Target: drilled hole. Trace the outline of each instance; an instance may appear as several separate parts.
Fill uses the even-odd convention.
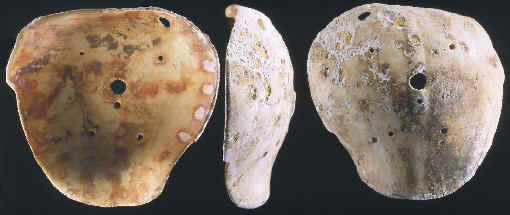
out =
[[[121,106],[120,102],[115,102],[114,104],[114,108],[117,109],[119,109]]]
[[[94,129],[90,129],[87,133],[89,137],[91,137],[95,136],[96,132]]]
[[[417,99],[417,103],[420,104],[424,103],[423,102],[423,99]]]
[[[453,43],[449,45],[449,48],[452,50],[454,50],[456,47],[457,46]]]
[[[161,61],[163,61],[163,56],[158,56],[158,60]]]
[[[114,80],[110,85],[111,89],[113,93],[118,95],[123,94],[126,88],[126,85],[124,81],[120,80]]]
[[[390,131],[389,133],[388,131],[388,136],[391,136],[389,137],[394,136],[394,132]]]
[[[376,52],[375,51],[374,48],[370,47],[372,48],[369,48],[369,52],[372,53]]]
[[[361,21],[366,19],[370,14],[370,12],[365,12],[361,14],[358,16],[359,21],[360,19]]]
[[[142,135],[141,133],[137,135],[137,140],[139,141],[143,140],[143,133]]]
[[[377,143],[378,142],[378,138],[376,137],[372,137],[371,139],[372,143]]]
[[[410,78],[410,83],[411,87],[417,90],[420,90],[424,88],[426,84],[426,77],[425,75],[421,73],[418,73],[414,75]]]
[[[78,53],[82,56],[84,55],[84,52],[82,52]]]
[[[443,128],[439,131],[443,134],[445,134],[449,131],[448,130],[447,128]]]
[[[159,19],[158,19],[161,24],[167,28],[171,27],[170,26],[170,23],[167,19],[163,17],[159,17]]]

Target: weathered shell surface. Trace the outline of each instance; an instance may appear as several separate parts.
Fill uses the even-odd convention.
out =
[[[441,10],[377,4],[370,4],[354,8],[337,17],[318,34],[309,51],[307,70],[312,97],[317,110],[327,129],[336,135],[351,155],[361,179],[371,188],[384,195],[395,198],[418,199],[438,198],[453,192],[467,182],[475,173],[491,145],[501,111],[504,76],[503,68],[486,32],[474,19]]]
[[[293,86],[293,70],[287,48],[281,36],[264,14],[252,9],[236,5],[230,5],[226,10],[226,16],[235,20],[227,48],[226,59],[226,118],[224,148],[224,160],[226,164],[225,175],[226,185],[230,198],[237,206],[245,208],[255,208],[265,203],[269,197],[271,172],[274,161],[287,133],[290,120],[293,114],[295,101],[295,94]]]
[[[214,106],[219,78],[219,63],[216,51],[206,35],[200,32],[197,27],[183,17],[168,11],[156,8],[79,10],[56,14],[37,19],[22,30],[18,37],[7,68],[7,82],[16,92],[20,117],[28,141],[36,160],[52,184],[61,192],[71,199],[88,204],[105,207],[144,204],[157,197],[161,192],[172,168],[188,146],[198,138],[207,122]]]

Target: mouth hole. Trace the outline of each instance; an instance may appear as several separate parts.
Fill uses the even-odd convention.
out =
[[[422,73],[418,73],[414,75],[410,78],[410,84],[413,89],[417,90],[421,90],[425,87],[427,79],[425,75]]]
[[[159,17],[158,19],[159,21],[164,27],[169,28],[170,26],[170,22],[168,21],[169,20],[163,17]]]
[[[111,89],[113,94],[120,95],[124,93],[126,89],[126,83],[123,81],[118,79],[114,81],[110,84]]]

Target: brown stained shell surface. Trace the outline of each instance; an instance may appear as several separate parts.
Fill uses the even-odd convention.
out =
[[[238,206],[244,208],[256,208],[265,203],[269,197],[271,173],[274,161],[287,133],[290,121],[294,111],[295,95],[293,84],[293,70],[287,48],[281,36],[266,16],[258,11],[237,5],[230,5],[226,10],[226,17],[234,19],[234,23],[227,48],[226,59],[226,117],[224,147],[225,175],[226,187],[231,200]]]
[[[159,8],[79,10],[51,15],[37,19],[23,29],[19,35],[7,67],[7,82],[16,93],[20,118],[29,144],[36,160],[50,181],[58,190],[71,199],[91,205],[108,207],[138,205],[149,202],[160,194],[172,168],[188,146],[199,137],[210,116],[214,106],[219,78],[219,63],[216,51],[206,35],[184,17]]]
[[[334,19],[316,37],[309,52],[307,70],[310,89],[315,106],[326,128],[336,135],[350,155],[362,180],[370,187],[383,195],[395,198],[416,199],[430,199],[442,197],[455,191],[472,178],[491,145],[499,120],[502,103],[504,72],[499,59],[485,30],[474,19],[441,10],[378,4],[370,4],[354,8]]]

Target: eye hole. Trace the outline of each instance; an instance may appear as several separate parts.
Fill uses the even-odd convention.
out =
[[[159,21],[164,27],[168,28],[170,27],[170,23],[167,19],[163,17],[159,17],[158,19]]]
[[[126,88],[126,85],[124,81],[118,79],[114,81],[110,84],[110,85],[112,92],[117,95],[120,95],[124,93]]]
[[[362,21],[366,19],[371,13],[369,12],[365,12],[361,14],[358,16],[358,18],[361,22]]]
[[[418,73],[414,75],[410,78],[410,84],[413,89],[420,90],[424,88],[426,84],[426,77],[425,75],[421,73]]]

